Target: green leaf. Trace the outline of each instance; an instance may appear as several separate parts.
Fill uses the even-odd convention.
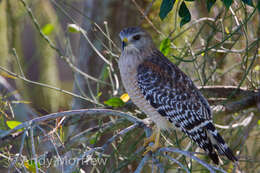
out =
[[[102,94],[102,92],[99,92],[96,97],[97,98],[99,98]]]
[[[50,33],[54,30],[54,26],[51,24],[47,24],[40,30],[44,33],[43,34],[47,35],[52,34]]]
[[[244,3],[253,7],[254,7],[252,0],[242,0]]]
[[[109,106],[115,107],[119,107],[124,106],[125,103],[119,98],[118,97],[114,97],[106,101],[104,101],[105,104]]]
[[[260,1],[258,1],[257,8],[260,13]]]
[[[17,126],[21,124],[22,124],[22,122],[16,121],[6,121],[7,126],[11,129],[13,129]],[[20,129],[17,131],[22,131],[22,129]]]
[[[180,23],[180,27],[181,27],[187,23],[191,20],[191,15],[188,8],[187,7],[184,1],[183,1],[180,7],[179,12],[179,16],[182,18]]]
[[[170,50],[170,46],[171,40],[168,38],[167,38],[163,40],[162,41],[160,44],[160,50],[166,57],[168,55]]]
[[[163,0],[161,4],[160,9],[159,15],[162,21],[164,18],[165,18],[172,9],[174,5],[175,1],[176,0]]]
[[[89,143],[93,145],[95,144],[100,137],[100,133],[98,132],[96,133],[90,138]]]
[[[207,0],[207,8],[210,13],[210,11],[211,7],[215,4],[216,0]]]
[[[256,65],[254,68],[255,71],[260,71],[260,65]]]
[[[96,138],[91,138],[89,141],[90,144],[93,145],[96,143]]]
[[[75,24],[68,24],[68,26],[67,27],[69,32],[75,33],[79,33],[81,30],[80,26],[79,26]]]
[[[30,171],[28,172],[35,173],[36,173],[36,165],[34,160],[28,160],[24,162],[24,166]],[[40,162],[37,162],[37,167],[40,168],[41,168]]]
[[[228,10],[229,8],[233,2],[233,0],[222,0],[222,1],[226,7]]]
[[[193,0],[184,0],[187,1],[195,1]]]
[[[104,81],[109,78],[109,72],[110,74],[109,70],[110,68],[107,64],[106,67],[102,69],[102,71],[101,76],[103,77],[100,79]]]

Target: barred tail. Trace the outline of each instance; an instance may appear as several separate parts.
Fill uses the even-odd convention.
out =
[[[207,131],[213,145],[219,153],[219,154],[223,155],[227,155],[225,156],[230,160],[234,162],[238,160],[237,159],[234,155],[232,151],[225,142],[223,138],[220,135],[212,123],[208,123],[206,126]]]
[[[213,162],[217,165],[219,164],[219,158],[215,151],[213,149],[213,151],[208,153],[208,155]]]

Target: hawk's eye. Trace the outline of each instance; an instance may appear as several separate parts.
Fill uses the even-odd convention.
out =
[[[134,40],[139,40],[141,37],[141,35],[136,35],[134,36],[133,37]]]

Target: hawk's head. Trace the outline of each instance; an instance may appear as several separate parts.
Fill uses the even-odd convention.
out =
[[[122,30],[119,35],[122,42],[122,49],[123,51],[128,50],[134,50],[141,51],[142,49],[151,48],[152,45],[153,47],[153,42],[149,34],[142,29],[143,28],[137,27],[130,27]]]

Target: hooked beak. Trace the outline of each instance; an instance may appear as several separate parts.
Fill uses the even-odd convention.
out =
[[[122,49],[123,51],[128,42],[128,39],[125,37],[122,42]]]

